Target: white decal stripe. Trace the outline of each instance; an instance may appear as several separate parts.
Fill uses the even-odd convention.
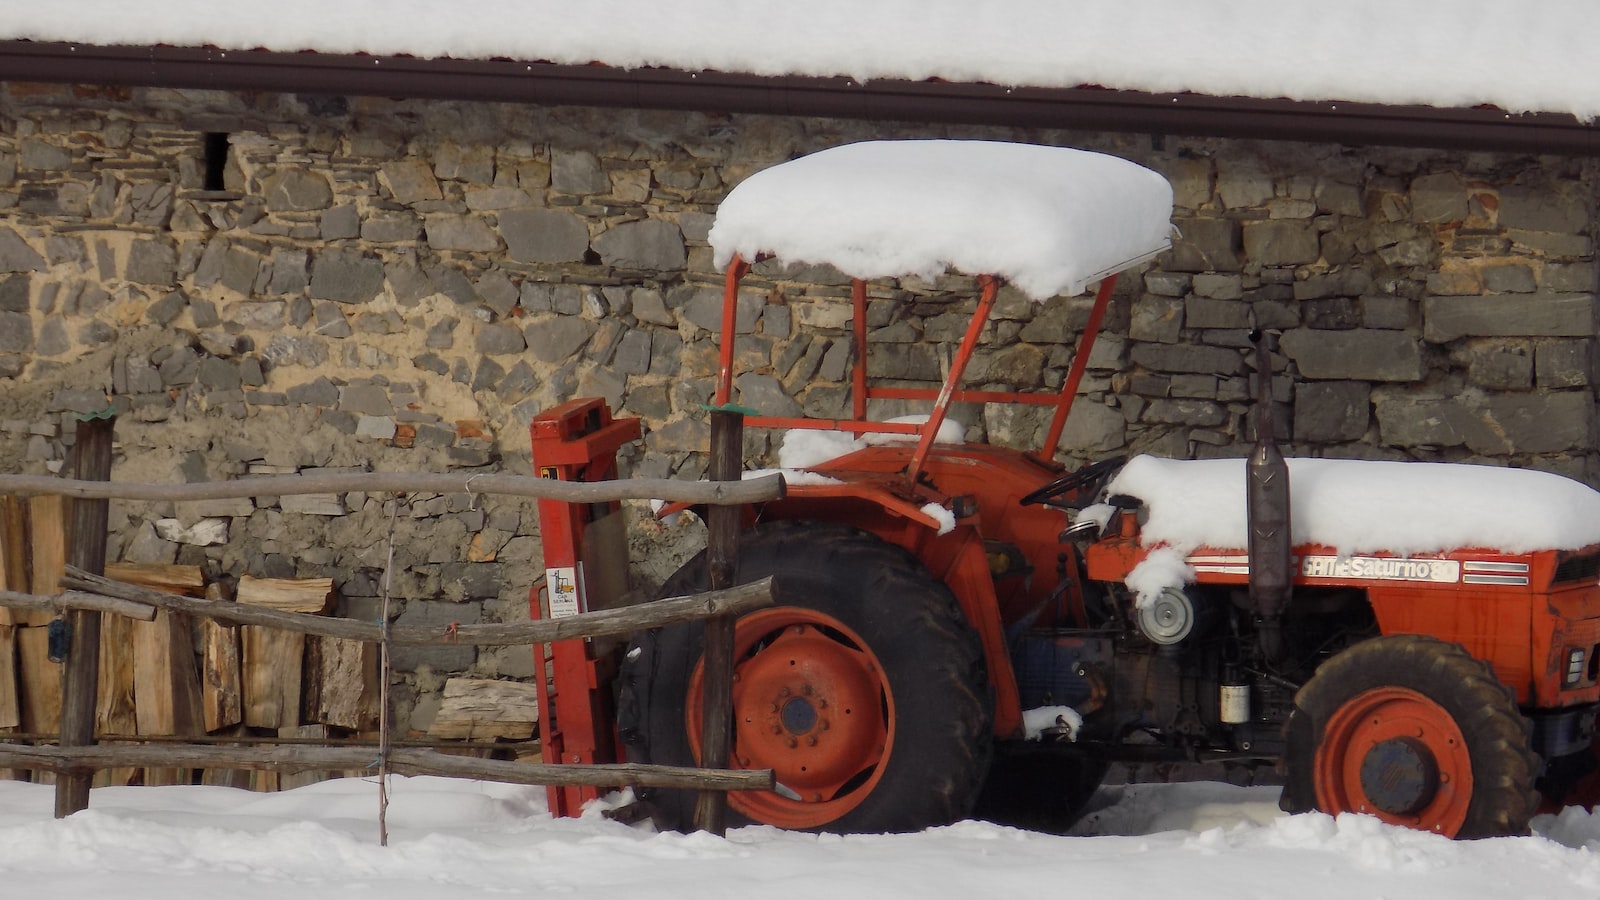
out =
[[[1465,574],[1461,580],[1465,583],[1471,584],[1525,586],[1529,584],[1529,577],[1523,576],[1476,574]]]
[[[1526,573],[1530,571],[1530,566],[1526,563],[1489,561],[1464,561],[1463,568],[1469,572],[1512,573]]]

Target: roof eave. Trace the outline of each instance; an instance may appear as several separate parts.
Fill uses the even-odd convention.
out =
[[[444,59],[157,46],[112,46],[0,40],[0,80],[357,95],[853,118],[1021,127],[1290,140],[1575,155],[1600,155],[1600,128],[1564,114],[1513,114],[1500,110],[1278,100],[1079,88],[1012,88],[989,84],[789,76],[777,77],[657,68],[627,70],[601,65],[564,65],[533,61]]]

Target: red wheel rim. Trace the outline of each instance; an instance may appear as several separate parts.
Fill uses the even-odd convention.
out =
[[[730,766],[743,769],[772,769],[780,790],[730,792],[729,806],[753,820],[791,829],[816,828],[834,821],[858,806],[880,781],[896,731],[893,701],[882,665],[860,637],[833,617],[805,608],[785,607],[759,611],[741,618],[735,626],[735,668],[733,688],[734,735]],[[691,677],[684,721],[695,758],[701,758],[701,706],[703,666],[698,663]]]
[[[1430,698],[1407,688],[1383,687],[1363,692],[1342,705],[1329,719],[1314,759],[1314,783],[1318,807],[1327,813],[1354,812],[1372,814],[1387,822],[1455,837],[1465,823],[1474,790],[1470,756],[1463,733],[1451,715]]]

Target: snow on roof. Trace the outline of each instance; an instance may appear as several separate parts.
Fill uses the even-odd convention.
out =
[[[752,74],[980,82],[1009,86],[1070,88],[1086,85],[1150,92],[1467,107],[1489,104],[1511,111],[1569,112],[1587,121],[1600,112],[1600,55],[1592,52],[1590,0],[1547,0],[1524,4],[1473,0],[1346,0],[1340,3],[1285,3],[1280,0],[984,0],[825,0],[755,7],[730,0],[678,0],[669,4],[639,0],[466,0],[452,4],[420,0],[277,0],[269,4],[218,3],[213,0],[57,0],[47,3],[9,3],[0,22],[0,38],[113,45],[165,45],[481,59],[495,58],[636,68],[649,66]]]
[[[721,204],[709,236],[719,268],[736,253],[749,261],[765,251],[788,263],[829,264],[851,276],[865,279],[914,275],[932,278],[950,267],[971,274],[996,274],[1036,299],[1081,292],[1088,283],[1159,253],[1169,245],[1173,190],[1163,176],[1127,160],[1088,151],[1003,142],[934,140],[930,141],[870,141],[832,148],[758,172],[735,187]]]
[[[1600,492],[1560,475],[1532,470],[1461,464],[1291,458],[1289,462],[1293,542],[1330,545],[1343,554],[1386,551],[1403,555],[1489,547],[1514,554],[1546,549],[1576,549],[1600,542]],[[1242,548],[1247,546],[1245,461],[1238,459],[1189,461],[1140,456],[1131,459],[1107,487],[1110,493],[1138,497],[1148,509],[1148,519],[1140,532],[1146,545],[1164,544],[1186,550],[1197,547]]]

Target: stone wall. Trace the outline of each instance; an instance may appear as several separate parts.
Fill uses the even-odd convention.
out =
[[[1128,451],[1207,456],[1243,453],[1250,386],[1246,332],[1254,324],[1282,331],[1279,386],[1298,454],[1485,461],[1542,467],[1595,481],[1593,200],[1597,172],[1592,161],[1312,145],[465,103],[8,84],[0,98],[0,458],[7,471],[57,471],[69,454],[75,417],[113,402],[121,409],[115,479],[188,481],[320,469],[529,472],[527,424],[535,412],[576,396],[600,396],[647,427],[624,466],[633,475],[700,477],[720,318],[720,284],[705,239],[718,199],[750,171],[840,142],[877,137],[979,137],[1067,144],[1120,154],[1168,173],[1176,188],[1181,241],[1158,265],[1122,281],[1061,453],[1079,460]],[[129,560],[200,563],[216,574],[335,577],[347,614],[374,618],[392,521],[398,574],[391,588],[404,623],[498,621],[525,617],[527,590],[542,566],[532,503],[448,495],[388,499],[351,494],[207,504],[114,504],[111,553]],[[770,414],[838,415],[848,409],[848,284],[834,272],[787,272],[761,264],[740,301],[740,401]],[[886,382],[933,382],[973,306],[970,279],[873,286],[871,374]],[[1047,390],[1061,385],[1089,298],[1032,303],[1004,291],[972,382]],[[459,647],[410,654],[402,720],[425,727],[442,673],[529,676],[528,654]],[[1031,446],[1048,424],[1040,410],[959,411],[971,438]],[[640,525],[637,582],[660,581],[677,559]],[[751,457],[771,452],[772,436],[752,434]]]

